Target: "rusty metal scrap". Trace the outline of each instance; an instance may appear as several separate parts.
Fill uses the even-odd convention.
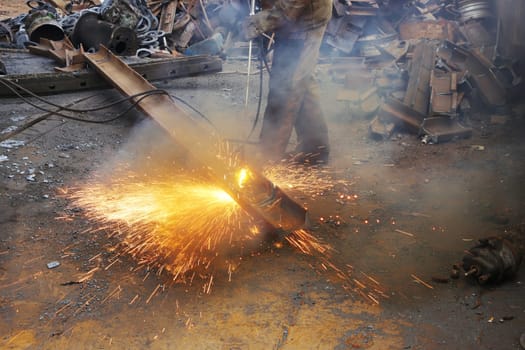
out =
[[[25,27],[31,41],[37,43],[43,38],[54,40],[61,40],[64,38],[64,34],[63,30],[57,21],[58,16],[55,9],[55,13],[46,9],[41,10],[37,10],[31,11],[24,21]]]
[[[327,27],[325,40],[327,44],[347,54],[351,52],[356,42],[363,32],[363,27],[366,21],[364,18],[353,18],[350,16],[345,16],[343,17],[335,18],[330,21]]]
[[[14,34],[11,27],[8,23],[2,22],[0,22],[0,43],[9,43],[14,41]]]
[[[467,77],[479,91],[482,100],[489,106],[494,107],[503,106],[506,102],[506,90],[502,83],[497,76],[497,69],[488,62],[480,53],[475,50],[466,50],[450,42],[446,42],[438,48],[437,54],[447,65],[454,68],[458,71],[468,72]]]
[[[122,26],[118,26],[114,24],[100,19],[97,13],[91,12],[85,12],[80,16],[75,25],[71,38],[72,42],[77,46],[82,45],[85,50],[94,51],[98,50],[100,45],[104,45],[117,54],[125,56],[130,56],[135,54],[138,46],[136,33],[131,29]]]
[[[401,125],[413,132],[417,134],[420,132],[420,128],[426,116],[413,109],[400,101],[392,98],[387,98],[379,110],[377,115],[380,121],[387,122],[392,122],[397,125]]]
[[[452,40],[454,39],[455,24],[445,20],[428,20],[424,21],[412,20],[403,22],[399,26],[400,39],[404,40],[417,39],[425,39]]]
[[[409,71],[409,77],[408,86],[404,100],[405,104],[416,111],[421,114],[426,115],[428,111],[429,100],[430,96],[430,82],[431,72],[435,65],[436,45],[432,42],[423,40],[415,47]]]
[[[428,117],[424,119],[420,127],[419,135],[422,139],[422,143],[431,143],[435,144],[461,138],[469,138],[472,134],[472,128],[462,125],[457,118],[452,118],[440,116],[441,117]]]
[[[470,46],[475,48],[488,47],[495,46],[496,43],[495,36],[490,34],[480,21],[470,21],[459,26],[459,30],[463,37]]]
[[[458,111],[459,99],[459,95],[457,90],[458,82],[458,72],[443,72],[433,68],[431,75],[430,83],[431,89],[429,115],[441,115],[456,116]]]
[[[40,55],[54,59],[56,62],[63,66],[69,66],[75,64],[83,63],[84,61],[81,55],[82,49],[75,49],[74,46],[68,38],[58,41],[51,40],[45,39],[41,39],[39,45],[33,45],[29,47],[29,52]]]
[[[372,120],[369,125],[369,131],[372,137],[379,139],[386,139],[390,138],[396,126],[394,122],[386,122],[381,120],[379,116],[375,116]]]
[[[479,284],[486,284],[492,282],[497,283],[514,277],[519,269],[521,262],[523,258],[523,254],[515,243],[507,239],[499,237],[488,237],[490,238],[480,239],[477,245],[468,250],[462,260],[462,267],[465,272],[464,276],[476,279]]]
[[[175,19],[176,11],[178,4],[176,0],[170,0],[166,3],[162,3],[162,7],[159,24],[159,30],[160,30],[166,33],[170,33],[173,31]]]
[[[374,93],[364,96],[364,92],[373,86],[361,86],[361,77],[353,70],[341,71],[338,80],[350,74],[349,80],[360,89],[349,86],[339,92],[339,97],[347,100],[366,101],[364,109],[370,111],[377,109],[379,98],[396,96],[403,100],[406,106],[424,116],[444,115],[453,117],[462,115],[460,105],[468,103],[453,85],[463,79],[476,88],[479,94],[464,95],[468,97],[480,96],[489,107],[499,107],[506,103],[507,90],[521,82],[521,77],[515,73],[515,63],[502,57],[498,42],[507,42],[511,35],[522,46],[519,35],[510,30],[504,22],[499,21],[497,28],[490,28],[488,18],[493,16],[494,10],[489,0],[423,0],[412,2],[365,0],[334,0],[333,16],[327,27],[322,48],[332,56],[362,58],[366,61],[365,70],[393,67],[400,72],[396,77],[376,76]],[[119,55],[158,57],[170,55],[175,51],[188,54],[204,52],[214,54],[235,53],[235,34],[242,11],[239,1],[210,0],[203,2],[196,0],[108,0],[99,5],[98,1],[74,0],[69,4],[90,8],[77,13],[71,6],[58,22],[67,37],[71,37],[76,46],[82,43],[85,50],[96,50],[101,43]],[[16,18],[0,22],[0,40],[18,41],[20,47],[31,42],[23,24],[32,11],[67,7],[64,0],[49,0],[36,3],[38,8]],[[436,57],[438,41],[444,42]],[[68,52],[64,57],[74,58],[74,53]],[[131,32],[121,32],[126,27]],[[39,51],[38,45],[32,51]],[[41,8],[41,3],[49,7]]]
[[[402,126],[406,128],[421,137],[424,143],[439,143],[459,138],[466,138],[472,136],[472,128],[461,125],[456,118],[451,118],[446,116],[432,117],[428,117],[407,106],[400,101],[389,97],[383,104],[377,114],[377,118],[373,120],[369,130],[374,134],[386,138],[392,134],[393,128],[392,124],[395,126]]]

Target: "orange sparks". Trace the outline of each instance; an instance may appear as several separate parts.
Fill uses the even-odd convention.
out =
[[[67,196],[72,199],[74,205],[83,209],[82,213],[99,224],[92,232],[106,231],[109,237],[118,238],[120,243],[111,247],[113,254],[106,266],[99,269],[107,270],[119,261],[119,257],[125,254],[132,256],[136,260],[138,267],[144,267],[147,272],[144,281],[152,272],[160,275],[164,270],[170,274],[174,282],[192,283],[194,278],[201,279],[203,293],[210,293],[215,281],[215,270],[222,267],[229,280],[246,251],[246,247],[258,246],[257,241],[261,239],[262,232],[229,194],[204,176],[200,177],[194,171],[193,172],[139,177],[136,173],[118,173],[108,184],[100,181],[89,184],[81,188],[64,190]],[[353,276],[353,271],[343,272],[332,260],[333,248],[307,230],[299,229],[284,235],[284,240],[302,253],[317,259],[321,270],[330,271],[348,287],[376,304],[379,297],[388,297],[378,289],[378,282],[366,275],[367,279],[359,280]],[[355,200],[357,195],[338,194],[340,189],[347,193],[347,182],[334,180],[331,173],[322,168],[306,169],[283,166],[270,169],[264,173],[280,187],[294,189],[312,197],[336,190],[338,199]],[[253,176],[248,169],[240,168],[231,179],[239,189],[249,188],[249,181]],[[343,223],[338,216],[321,218],[321,222],[333,222],[337,226]],[[144,302],[149,303],[164,285],[159,284]],[[108,300],[121,291],[120,286],[103,300]],[[99,267],[83,276],[83,280],[90,278]],[[89,261],[97,260],[102,255],[96,254]],[[139,299],[136,295],[128,304],[133,304]],[[277,242],[273,247],[281,248],[283,243]],[[191,318],[186,323],[191,326]]]
[[[185,281],[186,273],[197,268],[207,269],[218,256],[223,255],[223,261],[235,249],[241,250],[243,240],[253,239],[259,235],[259,231],[231,197],[225,192],[212,184],[183,177],[152,181],[147,179],[143,181],[131,176],[120,179],[109,184],[97,183],[69,192],[76,205],[83,208],[87,216],[106,228],[111,236],[117,232],[123,243],[123,247],[105,268],[106,270],[119,261],[118,256],[125,252],[136,258],[139,265],[154,268],[161,271],[165,269],[172,273],[175,281]]]

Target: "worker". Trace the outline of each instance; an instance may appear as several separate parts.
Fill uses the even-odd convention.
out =
[[[283,159],[293,130],[296,132],[298,144],[294,152],[288,155],[295,161],[314,164],[327,161],[330,150],[327,126],[319,103],[319,87],[314,76],[315,69],[323,36],[332,11],[332,0],[275,0],[273,7],[246,18],[241,27],[246,40],[251,40],[265,32],[274,32],[274,50],[270,76],[268,97],[260,137],[261,147],[264,157],[274,160]]]

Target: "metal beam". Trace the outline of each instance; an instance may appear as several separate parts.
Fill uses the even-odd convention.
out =
[[[291,199],[279,188],[261,174],[245,165],[232,163],[227,155],[221,155],[219,151],[225,144],[221,137],[209,126],[198,120],[194,119],[182,109],[167,95],[154,94],[146,98],[138,100],[137,107],[147,114],[169,133],[175,141],[186,149],[191,155],[205,166],[220,187],[227,191],[238,204],[250,215],[255,219],[274,229],[292,230],[301,228],[306,225],[307,217],[306,209]],[[155,89],[148,81],[103,46],[95,53],[83,53],[86,58],[99,73],[125,95],[129,96]],[[243,168],[247,169],[251,175],[245,186],[239,185],[237,177],[239,172]]]

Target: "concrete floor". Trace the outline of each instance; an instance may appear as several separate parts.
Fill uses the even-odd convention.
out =
[[[83,124],[54,117],[33,127],[14,139],[26,141],[24,146],[0,149],[0,154],[9,158],[0,162],[0,348],[11,349],[411,349],[520,349],[519,338],[525,330],[525,273],[523,268],[515,279],[500,285],[482,288],[461,278],[442,285],[432,281],[432,277],[448,277],[451,267],[478,238],[502,233],[523,221],[525,158],[522,137],[525,128],[524,109],[517,105],[504,124],[490,124],[490,115],[478,114],[472,117],[473,138],[437,145],[423,145],[414,135],[399,133],[392,140],[377,142],[368,138],[368,119],[349,115],[347,105],[334,99],[338,86],[331,82],[324,67],[320,67],[324,107],[329,123],[333,150],[330,166],[338,178],[350,184],[348,191],[359,198],[341,203],[335,191],[316,198],[300,197],[310,210],[311,219],[315,223],[313,233],[337,249],[332,260],[339,266],[353,265],[356,277],[366,273],[379,281],[389,296],[377,307],[348,292],[331,273],[319,273],[311,267],[318,262],[288,246],[264,250],[245,258],[231,278],[219,275],[210,294],[203,294],[200,285],[176,285],[162,288],[146,303],[157,286],[170,278],[133,270],[137,263],[128,256],[121,256],[117,263],[106,269],[113,254],[107,248],[110,242],[104,232],[90,233],[96,223],[68,209],[69,200],[60,195],[61,188],[78,186],[92,180],[94,171],[114,166],[123,152],[155,153],[166,147],[165,136],[137,112],[108,125]],[[208,116],[226,137],[242,138],[250,128],[256,105],[257,80],[253,78],[249,111],[243,109],[245,76],[233,72],[245,70],[245,62],[230,62],[224,66],[225,74],[185,79],[157,84],[191,103]],[[20,118],[32,116],[39,112],[16,99],[3,99],[0,105],[0,129],[25,122]],[[48,97],[61,105],[94,93],[90,92]],[[90,280],[80,284],[66,284],[96,266],[101,267]],[[95,104],[119,97],[115,91],[105,90],[89,104]],[[323,224],[318,218],[339,215],[342,225]],[[48,270],[46,263],[59,260],[61,266]],[[434,288],[417,283],[411,275],[421,278]],[[74,221],[61,220],[65,213],[74,215]],[[34,169],[34,181],[27,181],[30,169]],[[120,110],[114,109],[106,114],[107,118]],[[414,234],[409,237],[395,229]]]

